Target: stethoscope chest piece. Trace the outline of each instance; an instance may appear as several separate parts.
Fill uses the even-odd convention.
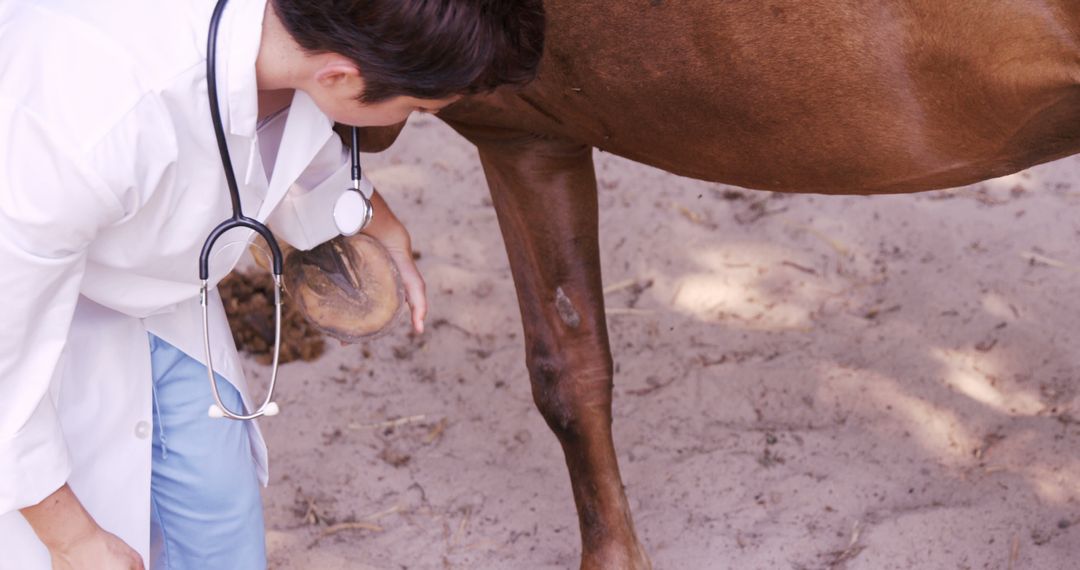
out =
[[[360,192],[349,188],[341,194],[336,201],[333,210],[333,216],[337,229],[342,235],[351,236],[362,230],[371,220],[373,216],[373,208],[370,200]]]

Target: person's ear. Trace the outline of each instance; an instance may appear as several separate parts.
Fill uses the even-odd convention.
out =
[[[355,65],[349,59],[331,53],[321,67],[316,71],[315,80],[321,87],[329,89],[339,88],[359,83],[360,77],[359,71]]]

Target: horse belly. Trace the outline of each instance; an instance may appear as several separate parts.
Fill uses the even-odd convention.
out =
[[[1079,5],[1075,0],[980,3],[927,1],[881,2],[779,0],[771,2],[589,2],[556,0],[548,4],[550,27],[541,79],[519,94],[503,94],[493,103],[502,113],[479,112],[486,120],[537,133],[567,137],[679,174],[754,188],[793,192],[860,193],[908,192],[952,186],[1003,174],[1080,151],[1080,52],[1077,48]]]

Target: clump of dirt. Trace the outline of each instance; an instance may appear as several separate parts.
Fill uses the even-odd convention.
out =
[[[273,358],[274,332],[273,280],[270,274],[258,271],[235,271],[219,283],[219,289],[237,349],[252,355],[260,364],[270,364]],[[282,320],[282,339],[280,362],[285,363],[299,359],[306,361],[316,360],[324,351],[325,344],[322,334],[309,323],[286,293],[283,298]]]

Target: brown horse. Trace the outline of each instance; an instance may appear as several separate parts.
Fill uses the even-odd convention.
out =
[[[636,537],[610,433],[613,366],[607,335],[599,264],[597,192],[592,156],[594,147],[683,175],[752,188],[830,194],[904,193],[963,185],[1080,152],[1080,0],[712,0],[549,0],[547,43],[539,79],[525,89],[469,98],[445,110],[440,117],[478,147],[510,260],[524,325],[527,361],[535,402],[563,446],[578,510],[583,547],[582,568],[648,568],[648,558]],[[398,130],[370,133],[369,151],[389,145]]]

